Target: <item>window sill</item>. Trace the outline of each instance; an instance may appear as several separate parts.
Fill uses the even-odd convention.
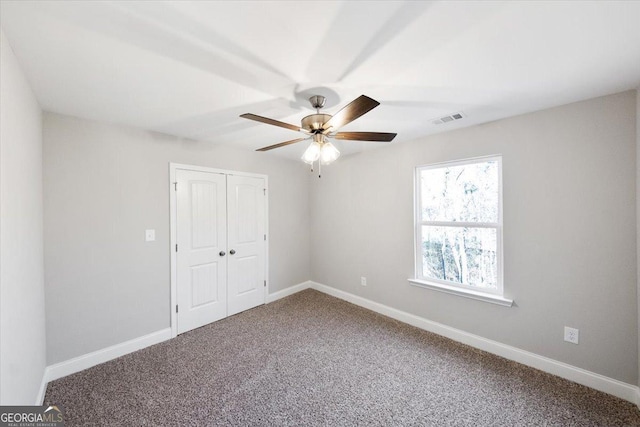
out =
[[[414,286],[425,288],[446,293],[486,302],[503,306],[510,307],[513,305],[513,300],[507,299],[503,297],[496,295],[477,291],[461,289],[455,287],[437,283],[424,281],[424,280],[410,278],[408,281]]]

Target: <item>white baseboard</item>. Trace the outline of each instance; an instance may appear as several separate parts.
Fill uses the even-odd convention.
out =
[[[599,374],[485,338],[390,307],[344,291],[311,281],[307,281],[268,295],[265,302],[270,303],[306,289],[311,288],[419,328],[523,364],[558,376],[629,401],[640,407],[640,388]],[[36,404],[42,405],[48,382],[55,380],[155,344],[171,339],[171,329],[167,328],[141,337],[59,363],[46,367]]]
[[[43,371],[43,374],[40,387],[36,399],[35,406],[39,406],[43,404],[47,386],[48,382],[47,375],[47,371],[46,367]]]
[[[45,373],[46,382],[52,381],[81,371],[97,365],[155,344],[165,341],[171,338],[171,329],[167,328],[162,330],[115,345],[90,353],[62,362],[47,367]]]
[[[592,372],[552,359],[476,335],[399,310],[338,289],[333,288],[316,282],[311,282],[311,288],[389,317],[422,329],[520,363],[618,397],[640,406],[640,388],[636,386]]]
[[[59,363],[48,366],[45,370],[40,390],[37,398],[40,403],[44,400],[47,384],[49,382],[81,371],[116,358],[172,338],[171,331],[171,327],[163,330],[121,343]],[[267,295],[266,299],[266,303],[270,303],[309,288],[313,282],[306,281],[277,292]]]
[[[266,304],[271,303],[278,300],[311,287],[312,283],[311,281],[306,281],[271,294],[267,295],[266,300]]]

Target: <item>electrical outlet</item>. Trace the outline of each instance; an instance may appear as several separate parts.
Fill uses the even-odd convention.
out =
[[[569,342],[575,344],[579,344],[579,331],[578,329],[565,326],[564,329],[564,341]]]
[[[365,277],[361,277],[361,286],[367,286],[367,278]]]
[[[145,240],[146,242],[155,241],[155,230],[153,229],[148,229],[146,230],[145,231]]]

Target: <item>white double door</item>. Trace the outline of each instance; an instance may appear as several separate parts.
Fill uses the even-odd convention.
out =
[[[182,333],[265,303],[265,273],[266,255],[265,212],[266,202],[265,179],[254,177],[177,169],[176,173],[177,211],[176,221],[177,245],[177,332]]]

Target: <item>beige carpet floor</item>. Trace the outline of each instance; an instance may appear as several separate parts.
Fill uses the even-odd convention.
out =
[[[640,426],[640,411],[631,403],[401,323],[313,290],[307,290],[271,304],[259,307],[181,335],[173,339],[50,383],[47,389],[45,403],[62,405],[66,416],[66,425],[171,426],[350,426],[363,425],[386,426]]]

